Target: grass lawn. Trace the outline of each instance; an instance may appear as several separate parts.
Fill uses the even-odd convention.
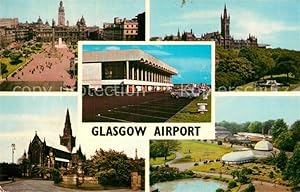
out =
[[[271,91],[271,88],[265,88],[265,89],[262,87],[256,87],[254,86],[255,82],[252,82],[248,83],[238,87],[235,91]],[[290,91],[300,86],[300,80],[290,77],[289,78],[290,86],[286,86],[280,87],[279,86],[278,91]],[[272,79],[271,76],[265,76],[259,80],[263,80],[275,79],[277,82],[282,83],[286,82],[286,74],[283,74],[279,75],[273,75]]]
[[[279,182],[283,184],[287,184],[287,182],[283,181],[281,172],[274,166],[273,165],[269,165],[257,163],[248,163],[240,165],[224,165],[224,167],[222,167],[222,163],[218,162],[213,162],[215,163],[210,163],[202,165],[195,166],[190,169],[194,171],[205,172],[216,173],[220,173],[220,171],[224,174],[230,175],[233,170],[240,170],[244,168],[247,168],[252,169],[253,173],[249,175],[248,175],[251,179],[256,180],[260,180],[268,182],[272,182],[271,183],[275,181]],[[274,177],[273,178],[269,177],[271,172],[273,172]]]
[[[169,119],[168,120],[167,122],[211,122],[211,94],[208,98],[208,100],[203,100],[203,98],[204,97],[200,96],[195,99],[190,103],[181,111],[179,112]],[[198,108],[197,103],[199,103],[200,102],[209,104],[207,106],[208,111],[203,114],[201,114],[197,112]]]
[[[25,57],[21,57],[20,60],[23,62],[18,63],[20,64],[14,65],[10,64],[10,60],[11,62],[10,58],[2,58],[1,57],[0,62],[6,64],[7,66],[7,68],[8,72],[4,74],[3,73],[3,78],[7,77],[8,76],[14,72],[16,70],[27,62],[27,59]]]
[[[202,165],[195,166],[191,168],[192,171],[207,172],[216,172],[216,170],[218,170],[217,172],[218,174],[221,167],[222,167],[222,163],[218,162],[214,162],[210,163]]]
[[[227,147],[221,145],[213,144],[212,144],[208,142],[205,142],[193,140],[182,140],[181,142],[179,152],[184,156],[182,157],[189,156],[190,156],[190,162],[197,161],[210,160],[214,160],[220,158],[225,154],[230,152],[234,149]],[[188,158],[183,158],[186,159]]]
[[[165,157],[158,157],[154,159],[152,158],[150,158],[150,165],[160,165],[165,164],[165,163],[174,159],[175,159],[176,156],[173,152],[169,157],[168,155],[166,162],[164,158]]]

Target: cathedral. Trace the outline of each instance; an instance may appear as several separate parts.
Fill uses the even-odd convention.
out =
[[[38,167],[44,167],[62,169],[73,172],[76,171],[77,164],[84,162],[86,159],[81,150],[81,147],[79,146],[78,150],[75,151],[74,148],[76,145],[76,137],[73,137],[69,111],[67,109],[64,127],[62,136],[59,136],[60,141],[60,145],[48,141],[44,138],[42,142],[36,131],[34,138],[30,141],[28,149],[28,159],[30,163],[31,168]]]

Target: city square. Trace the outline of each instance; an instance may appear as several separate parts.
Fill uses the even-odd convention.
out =
[[[0,91],[77,91],[77,68],[78,64],[77,53],[77,42],[81,40],[125,40],[136,41],[145,40],[145,14],[143,6],[144,3],[138,4],[130,11],[121,6],[111,8],[111,12],[106,10],[106,19],[113,19],[113,22],[98,19],[98,14],[95,13],[96,17],[91,17],[88,14],[88,19],[82,15],[89,13],[87,9],[81,10],[84,14],[80,15],[72,9],[78,5],[74,2],[72,3],[61,1],[49,5],[49,12],[45,13],[38,11],[41,16],[30,14],[19,16],[10,10],[15,6],[7,1],[3,2],[3,6],[6,10],[1,11],[5,17],[1,16],[0,21]],[[24,8],[25,12],[31,13],[30,8],[27,4],[21,4],[24,2],[19,2]],[[33,3],[37,10],[43,7],[43,3]],[[121,19],[116,13],[123,14],[127,16]],[[57,14],[53,15],[56,8]],[[102,22],[102,28],[98,25]],[[94,0],[88,2],[92,4]],[[102,9],[102,7],[97,7],[97,9]],[[131,17],[131,19],[127,19],[126,17]]]

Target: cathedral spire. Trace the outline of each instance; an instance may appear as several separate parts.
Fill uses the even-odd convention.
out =
[[[71,122],[70,120],[69,109],[67,109],[66,117],[65,121],[64,134],[65,135],[72,135]]]
[[[71,151],[72,153],[72,150],[75,145],[75,139],[76,139],[72,134],[72,130],[70,118],[69,109],[67,109],[65,123],[63,131],[63,136],[60,136],[60,143],[61,145],[66,146],[70,153]]]

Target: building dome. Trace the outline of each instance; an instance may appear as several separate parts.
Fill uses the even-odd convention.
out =
[[[40,15],[37,21],[38,24],[43,24],[43,22],[41,18],[40,19]]]
[[[260,141],[257,143],[256,144],[254,148],[255,150],[264,151],[271,151],[273,150],[273,146],[269,141],[263,140],[261,141]]]
[[[230,164],[234,164],[245,163],[249,162],[255,159],[256,158],[252,150],[249,150],[245,151],[241,151],[231,152],[226,154],[222,156],[221,160],[226,163]]]

